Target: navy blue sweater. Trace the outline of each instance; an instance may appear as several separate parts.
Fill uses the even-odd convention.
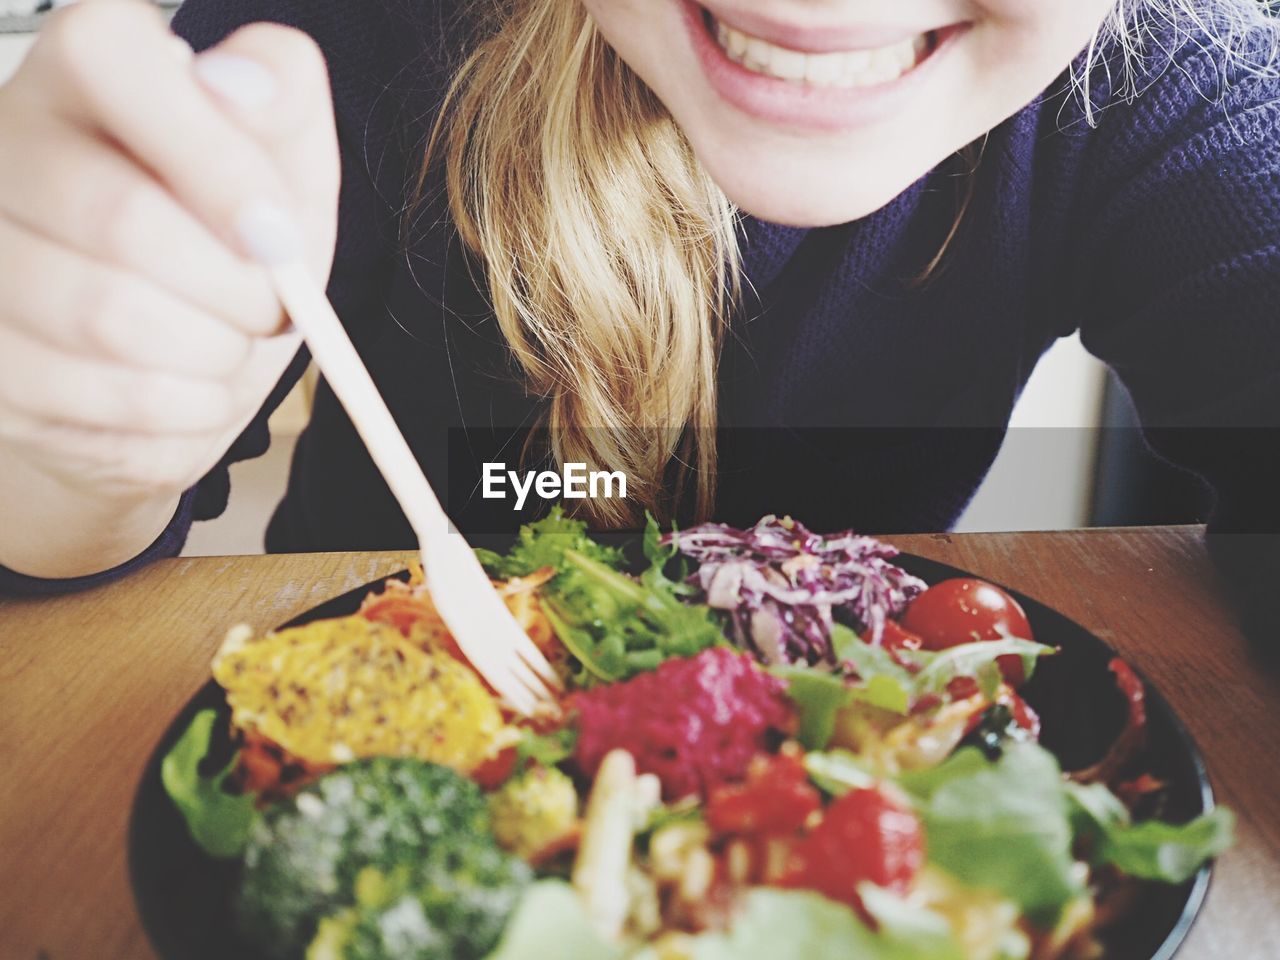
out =
[[[1152,66],[1136,103],[1110,102],[1091,127],[1065,80],[992,132],[977,172],[974,197],[941,273],[924,286],[912,282],[940,247],[955,218],[956,168],[946,163],[878,212],[855,223],[808,231],[745,219],[744,256],[748,290],[721,359],[722,469],[717,518],[745,524],[765,513],[791,513],[818,529],[852,526],[875,534],[947,529],[968,502],[1001,445],[1011,409],[1038,359],[1055,340],[1079,330],[1087,348],[1118,372],[1131,393],[1155,451],[1206,479],[1216,494],[1211,530],[1280,533],[1276,428],[1280,420],[1280,81],[1231,75],[1211,45],[1191,42]],[[329,294],[415,451],[465,532],[497,529],[511,508],[476,496],[475,477],[484,459],[513,460],[510,431],[536,421],[540,402],[522,389],[442,204],[416,216],[406,249],[401,237],[406,197],[456,49],[448,0],[186,0],[174,27],[202,49],[244,23],[268,18],[300,27],[318,40],[329,60],[344,164],[339,241]],[[330,391],[321,383],[311,423],[297,445],[288,491],[266,534],[269,550],[290,551],[410,547],[411,532]],[[0,591],[49,592],[104,582],[157,557],[178,553],[192,521],[217,516],[227,504],[229,464],[261,454],[268,447],[267,417],[306,364],[301,356],[268,405],[212,472],[185,497],[168,531],[141,556],[119,569],[76,581],[38,581],[0,570]],[[1235,572],[1259,569],[1261,538],[1222,538]],[[1110,98],[1101,76],[1093,94],[1100,105]]]

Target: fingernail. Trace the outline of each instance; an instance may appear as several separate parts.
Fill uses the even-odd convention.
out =
[[[273,101],[278,93],[279,85],[271,71],[255,60],[228,53],[213,52],[199,55],[195,60],[194,71],[200,81],[213,92],[236,106],[251,109],[261,108]]]
[[[300,260],[303,254],[302,234],[292,217],[279,206],[261,201],[244,208],[237,218],[235,226],[236,232],[247,253],[256,261],[266,266],[274,266]]]
[[[174,55],[181,63],[186,64],[191,62],[195,55],[194,49],[186,39],[179,36],[173,35],[171,44]]]

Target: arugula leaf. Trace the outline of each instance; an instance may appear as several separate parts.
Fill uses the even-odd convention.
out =
[[[562,552],[562,572],[543,588],[544,609],[558,636],[585,668],[580,680],[586,683],[617,681],[657,667],[662,661],[674,657],[692,657],[706,648],[727,643],[718,620],[708,607],[683,603],[662,576],[655,576],[648,582],[637,581],[587,553],[568,548]]]
[[[1095,865],[1109,864],[1131,877],[1170,883],[1182,883],[1194,876],[1206,862],[1228,849],[1234,841],[1235,816],[1228,808],[1218,807],[1183,825],[1150,820],[1133,825],[1125,805],[1103,784],[1083,785],[1068,782],[1066,787],[1078,833],[1090,839],[1091,859]]]
[[[183,816],[193,840],[209,856],[220,859],[234,859],[243,852],[252,825],[256,819],[255,797],[249,794],[233,795],[226,792],[224,786],[239,756],[233,757],[227,767],[212,777],[202,777],[198,768],[208,751],[217,711],[207,709],[198,713],[182,736],[161,762],[161,778],[166,791]]]
[[[565,618],[574,615],[568,610],[564,611],[565,615],[561,616],[562,603],[554,596],[544,596],[542,606],[543,611],[560,641],[581,666],[581,670],[576,678],[581,685],[588,685],[593,679],[606,683],[614,682],[619,678],[608,670],[599,660],[596,654],[594,637],[588,629],[575,627]]]
[[[651,567],[662,568],[669,561],[680,553],[674,542],[664,547],[661,542],[663,534],[657,521],[650,512],[646,510],[646,525],[642,542],[643,553]]]
[[[689,570],[689,560],[679,550],[674,540],[665,546],[661,543],[663,534],[655,518],[646,510],[646,526],[642,543],[643,553],[649,565],[639,576],[640,582],[650,589],[678,597],[691,604],[700,591],[697,586],[687,582]],[[668,570],[672,565],[675,569],[670,576]],[[676,533],[677,528],[673,526],[671,532]]]
[[[532,761],[545,767],[554,767],[567,760],[573,755],[578,737],[577,729],[570,726],[543,735],[530,729],[524,729],[520,741],[516,744],[517,764],[521,766]]]
[[[708,647],[726,642],[719,623],[706,606],[684,603],[669,590],[669,582],[664,579],[640,582],[608,567],[587,555],[571,550],[565,554],[566,562],[594,587],[614,598],[619,605],[626,607],[625,615],[642,620],[666,641],[664,648],[668,655],[692,656]]]
[[[573,550],[609,567],[620,569],[625,563],[622,551],[598,543],[588,536],[586,523],[567,517],[561,507],[555,506],[545,518],[523,526],[518,535],[516,544],[505,556],[488,550],[480,549],[475,551],[481,562],[492,576],[504,579],[516,576],[526,576],[550,566],[560,572],[564,567],[564,556],[567,551]]]
[[[687,941],[689,954],[694,960],[849,960],[852,956],[864,960],[961,960],[965,956],[944,917],[867,884],[858,891],[879,929],[871,929],[848,907],[811,892],[749,888],[727,932],[702,934]],[[642,954],[646,959],[657,954]]]
[[[993,678],[998,688],[1000,678],[995,660],[1004,655],[1018,655],[1023,658],[1024,668],[1028,679],[1038,658],[1055,653],[1055,649],[1035,642],[1013,637],[1006,637],[1000,640],[981,641],[955,646],[930,656],[925,666],[914,678],[914,690],[917,695],[929,693],[942,694],[951,681],[959,677],[974,677],[982,684],[985,670],[988,686]],[[993,688],[988,695],[995,693]]]
[[[1072,857],[1073,833],[1060,767],[1051,753],[1032,743],[1010,743],[999,760],[990,763],[977,748],[963,748],[936,768],[905,774],[898,781],[913,796],[924,827],[930,860],[968,886],[996,891],[1019,905],[1037,925],[1052,926],[1065,905],[1085,891]]]

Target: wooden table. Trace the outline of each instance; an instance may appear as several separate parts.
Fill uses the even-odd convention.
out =
[[[0,602],[0,958],[7,960],[140,960],[153,956],[138,923],[126,875],[125,834],[131,798],[149,752],[173,715],[206,679],[209,660],[226,629],[240,621],[266,628],[349,588],[403,567],[405,554],[329,554],[164,561],[120,584],[70,597]],[[1196,527],[1059,533],[944,535],[891,538],[904,549],[972,570],[1032,595],[1086,625],[1112,644],[1161,687],[1203,748],[1221,800],[1240,814],[1239,845],[1218,867],[1208,904],[1179,960],[1266,960],[1280,955],[1280,678],[1259,669],[1215,591]]]

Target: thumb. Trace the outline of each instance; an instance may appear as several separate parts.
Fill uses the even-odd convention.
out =
[[[300,31],[268,22],[241,28],[217,46],[196,56],[192,68],[196,78],[232,121],[257,141],[274,163],[295,200],[295,207],[307,237],[309,262],[321,281],[328,276],[335,239],[340,170],[339,154],[328,74],[323,54],[312,39]]]

